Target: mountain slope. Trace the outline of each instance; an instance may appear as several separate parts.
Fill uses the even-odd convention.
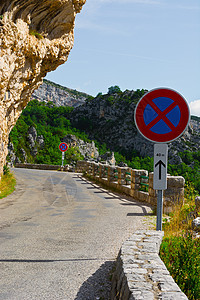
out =
[[[89,138],[98,140],[101,143],[105,143],[112,150],[121,152],[125,154],[130,158],[135,150],[140,156],[153,156],[153,143],[150,142],[143,138],[137,130],[134,121],[134,111],[137,103],[141,97],[145,92],[144,90],[140,91],[128,91],[112,94],[100,95],[90,101],[88,101],[83,105],[73,110],[70,118],[73,126],[85,131],[89,136]],[[200,121],[196,118],[192,118],[189,127],[182,137],[171,143],[169,143],[169,163],[180,163],[181,159],[177,152],[182,152],[187,150],[193,152],[198,151],[200,147],[200,136],[199,132],[200,126]]]
[[[69,106],[76,107],[83,104],[88,97],[92,97],[90,95],[71,89],[68,88],[44,79],[42,84],[37,90],[36,89],[32,95],[32,99],[35,99],[39,101],[43,101],[46,102],[51,101],[57,106]]]

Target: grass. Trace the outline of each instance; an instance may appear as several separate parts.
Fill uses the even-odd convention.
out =
[[[177,205],[174,209],[169,218],[164,218],[163,227],[165,235],[162,242],[160,249],[160,256],[169,271],[171,275],[182,290],[187,296],[191,300],[200,300],[200,238],[195,238],[191,226],[193,218],[195,207],[195,199],[196,193],[193,187],[190,184],[185,187],[185,203],[181,206]]]
[[[13,174],[8,170],[6,171],[4,171],[4,176],[3,174],[0,182],[0,199],[1,199],[7,196],[12,193],[15,189],[16,181]]]
[[[188,235],[165,237],[163,240],[160,250],[160,255],[168,270],[174,279],[181,289],[187,296],[191,300],[196,300],[200,299],[200,239],[194,239],[191,233],[186,234]]]
[[[184,203],[182,206],[177,204],[174,208],[172,213],[171,213],[169,218],[163,218],[163,229],[165,233],[165,237],[170,236],[179,236],[185,234],[186,234],[191,231],[192,227],[191,226],[193,218],[192,215],[195,209],[195,198],[197,194],[195,190],[192,185],[188,184],[185,187],[185,192]]]

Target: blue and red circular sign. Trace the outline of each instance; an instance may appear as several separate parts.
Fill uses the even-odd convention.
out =
[[[60,143],[59,147],[60,151],[64,152],[68,150],[68,146],[65,142],[61,142],[63,143]]]
[[[143,96],[138,103],[136,107],[134,117],[136,126],[140,133],[147,139],[153,142],[161,143],[165,143],[170,142],[176,139],[181,136],[186,129],[189,123],[190,119],[190,112],[189,107],[186,101],[180,94],[175,91],[171,89],[165,88],[161,88],[152,90]]]

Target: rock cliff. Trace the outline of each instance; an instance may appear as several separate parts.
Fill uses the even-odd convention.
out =
[[[42,85],[40,85],[38,89],[34,91],[34,92],[31,98],[33,99],[37,99],[38,101],[42,101],[46,102],[51,101],[57,106],[69,106],[76,107],[83,104],[85,101],[89,96],[90,95],[71,89],[70,89],[54,83],[48,80],[44,80]]]
[[[76,13],[79,13],[86,0],[4,0],[0,0],[0,104],[0,175],[2,172],[7,153],[8,136],[10,131],[14,125],[24,107],[26,106],[33,92],[41,83],[47,72],[54,70],[61,64],[65,62],[73,45],[74,36],[73,32]]]

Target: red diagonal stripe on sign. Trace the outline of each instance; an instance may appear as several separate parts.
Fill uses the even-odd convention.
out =
[[[168,126],[171,130],[174,130],[175,127],[166,116],[171,110],[177,106],[178,105],[174,102],[163,111],[160,110],[153,101],[147,101],[149,105],[153,108],[158,115],[156,118],[147,125],[147,129],[149,129],[151,128],[162,119]]]

